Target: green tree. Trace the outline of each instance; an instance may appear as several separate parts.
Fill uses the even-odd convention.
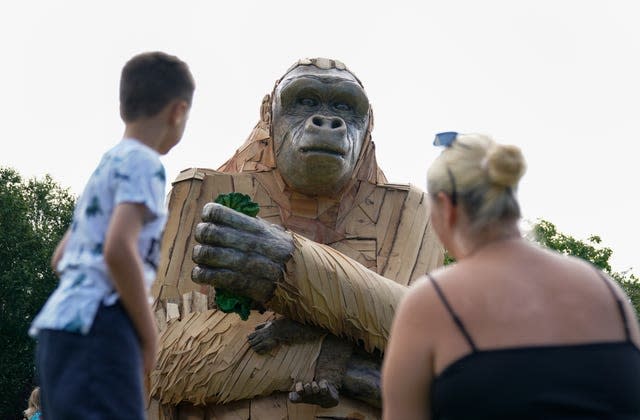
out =
[[[541,245],[549,248],[561,253],[581,258],[595,265],[611,276],[623,289],[628,296],[636,312],[636,316],[640,319],[640,279],[629,270],[621,272],[617,272],[613,271],[609,261],[613,253],[612,249],[601,245],[602,241],[600,237],[596,235],[592,235],[585,240],[580,240],[559,232],[554,224],[540,218],[536,223],[532,225],[531,232],[525,236]],[[455,259],[447,252],[445,252],[444,265],[454,263]]]
[[[640,279],[629,270],[621,272],[617,272],[613,271],[609,261],[613,252],[610,248],[601,246],[602,241],[600,237],[596,235],[592,235],[585,240],[579,240],[565,234],[558,232],[556,226],[548,221],[540,219],[534,224],[532,229],[533,239],[540,244],[564,254],[578,257],[590,262],[610,275],[621,286],[628,296],[636,311],[636,315],[640,317]]]
[[[50,258],[58,242],[66,230],[71,220],[75,199],[69,191],[56,184],[50,176],[39,179],[24,180],[14,169],[0,167],[0,367],[0,419],[20,418],[20,412],[25,408],[28,396],[35,383],[34,350],[35,342],[27,333],[30,323],[56,285],[57,279],[49,266]]]

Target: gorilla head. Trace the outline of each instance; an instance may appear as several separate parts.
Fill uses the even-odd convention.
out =
[[[332,60],[316,59],[312,65],[296,65],[279,82],[274,90],[272,109],[272,135],[277,167],[284,180],[292,190],[308,195],[331,196],[341,191],[352,177],[363,146],[369,125],[369,101],[358,79],[340,63]]]
[[[368,99],[358,78],[339,61],[325,58],[300,59],[277,81],[272,92],[263,98],[260,114],[261,118],[245,142],[228,161],[217,169],[221,172],[272,172],[280,177],[290,193],[294,192],[310,196],[339,199],[360,181],[375,184],[386,182],[386,178],[376,162],[375,149],[371,136],[373,118]]]

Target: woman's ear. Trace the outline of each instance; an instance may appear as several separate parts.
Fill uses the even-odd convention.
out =
[[[442,219],[445,224],[447,228],[451,228],[457,220],[457,206],[452,203],[451,197],[447,194],[441,191],[436,196],[438,204],[442,213]]]

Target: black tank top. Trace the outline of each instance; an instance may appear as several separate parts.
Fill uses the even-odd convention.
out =
[[[429,277],[441,300],[471,348],[471,353],[451,363],[433,380],[430,397],[433,420],[459,420],[504,419],[515,420],[538,419],[640,419],[640,351],[631,340],[623,304],[618,298],[608,280],[599,272],[616,300],[625,330],[625,340],[616,342],[599,342],[575,345],[553,345],[527,346],[486,350],[478,349],[462,322],[433,278]]]

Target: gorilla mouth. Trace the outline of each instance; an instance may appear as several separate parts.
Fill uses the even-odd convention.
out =
[[[311,153],[318,154],[322,154],[334,156],[344,158],[346,153],[340,149],[335,148],[315,146],[316,147],[303,147],[299,150],[304,154]]]

